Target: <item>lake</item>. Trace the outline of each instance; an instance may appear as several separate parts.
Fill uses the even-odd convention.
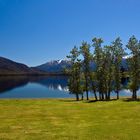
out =
[[[51,77],[43,76],[8,76],[4,77],[0,77],[0,98],[72,98],[74,97],[75,99],[75,95],[71,94],[69,94],[68,87],[67,88],[68,77],[64,76],[49,76]],[[133,94],[128,90],[124,89],[120,91],[120,96],[130,96]],[[116,96],[115,92],[110,95],[115,96]],[[92,93],[91,92],[90,97],[94,97]],[[140,89],[138,92],[139,96],[140,94]]]

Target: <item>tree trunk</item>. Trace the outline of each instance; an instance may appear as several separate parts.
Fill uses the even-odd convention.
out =
[[[132,94],[132,99],[134,99],[134,90]]]
[[[81,100],[83,100],[84,99],[83,92],[82,95]]]
[[[76,101],[79,101],[79,94],[76,94]]]
[[[99,94],[99,100],[102,100],[100,91]]]
[[[108,93],[108,100],[110,100],[110,90]]]
[[[104,100],[104,94],[102,92],[101,96],[102,94],[102,100]]]
[[[89,100],[88,90],[87,92],[86,90],[87,100]]]
[[[98,98],[96,92],[94,92],[95,99],[97,102]]]
[[[105,94],[105,100],[109,99],[108,98],[108,96],[106,92]]]
[[[115,92],[117,93],[117,99],[119,99],[119,91]]]
[[[137,98],[137,91],[135,90],[133,90],[132,99],[136,100]]]

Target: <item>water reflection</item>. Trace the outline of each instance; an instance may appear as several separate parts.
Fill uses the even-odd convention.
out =
[[[7,76],[5,77],[0,77],[0,93],[3,93],[11,90],[16,88],[25,86],[30,83],[36,83],[46,87],[49,89],[56,90],[64,91],[68,91],[67,82],[68,77],[60,76],[53,76],[49,77],[43,76],[36,76],[38,77],[32,76]]]
[[[5,76],[7,77],[0,77],[0,98],[52,98],[75,97],[75,95],[69,94],[67,85],[68,81],[68,77],[64,76],[53,76],[49,77],[43,76],[13,76],[9,77]],[[120,91],[120,96],[130,96],[132,95],[131,91],[126,89],[127,85],[129,79],[122,79],[122,83],[124,87],[125,88]],[[116,93],[112,92],[111,95],[112,96],[116,96]],[[90,97],[93,97],[93,95],[91,92]],[[138,92],[138,95],[140,95],[140,89]]]
[[[50,77],[37,77],[39,78],[32,77],[30,80],[30,82],[35,82],[44,86],[48,88],[49,89],[63,91],[68,91],[68,86],[67,88],[68,81],[68,77],[64,76],[52,76]]]
[[[4,93],[5,92],[13,89],[18,87],[22,87],[28,84],[29,80],[29,78],[28,77],[18,76],[17,77],[11,76],[12,77],[7,76],[5,77],[0,77],[0,93]]]

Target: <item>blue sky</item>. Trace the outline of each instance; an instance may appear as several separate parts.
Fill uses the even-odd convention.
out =
[[[102,37],[107,45],[108,44],[113,41],[116,37],[120,36],[125,45],[131,35],[135,35],[140,40],[140,7],[140,0],[0,0],[0,56],[6,57],[13,60],[32,66],[38,65],[54,59],[63,59],[75,45],[79,46],[83,40],[88,41],[90,44],[93,37]]]

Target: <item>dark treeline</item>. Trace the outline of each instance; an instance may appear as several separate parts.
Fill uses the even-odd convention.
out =
[[[122,88],[121,79],[125,77],[125,75],[128,75],[130,80],[127,88],[129,88],[132,92],[132,97],[135,101],[137,98],[137,92],[139,88],[140,82],[140,41],[137,40],[135,36],[132,36],[129,40],[126,46],[123,46],[121,39],[119,37],[115,40],[109,45],[103,45],[103,40],[100,38],[93,38],[92,40],[92,44],[88,44],[87,42],[82,42],[81,46],[80,47],[76,47],[76,46],[71,50],[70,55],[67,56],[71,62],[73,64],[72,65],[69,71],[70,75],[68,84],[70,93],[75,94],[76,96],[76,100],[79,100],[79,95],[82,95],[82,101],[84,96],[84,92],[86,95],[86,99],[89,100],[89,92],[93,93],[95,97],[95,100],[110,100],[110,95],[113,90],[116,94],[117,99],[119,99],[119,93]],[[124,56],[129,56],[127,59],[128,64],[128,68],[127,73],[122,66],[122,60]],[[96,65],[94,71],[91,66],[94,62]],[[97,93],[99,93],[98,95],[97,97]]]

